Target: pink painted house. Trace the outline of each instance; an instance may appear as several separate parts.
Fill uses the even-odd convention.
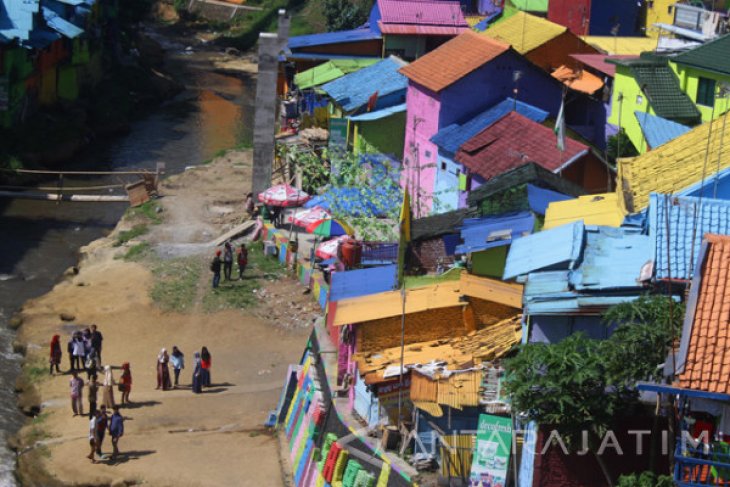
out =
[[[436,174],[439,169],[438,148],[430,139],[443,127],[468,120],[489,107],[511,96],[546,111],[554,117],[558,113],[561,97],[561,84],[551,76],[522,57],[507,44],[470,31],[462,34],[422,57],[399,71],[410,79],[406,97],[407,110],[405,143],[403,159],[402,185],[408,189],[411,196],[413,214],[416,218],[426,216],[433,211]],[[519,79],[516,83],[514,73],[519,73]]]

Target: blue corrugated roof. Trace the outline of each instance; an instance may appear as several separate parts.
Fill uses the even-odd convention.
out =
[[[640,235],[639,230],[608,227],[587,227],[586,232],[586,240],[582,260],[578,268],[571,274],[571,282],[576,290],[601,290],[642,287],[638,280],[643,267],[651,262],[653,247],[653,240],[647,235]]]
[[[531,212],[522,212],[514,214],[504,215],[498,217],[476,218],[465,219],[461,231],[462,244],[456,247],[456,254],[465,254],[511,244],[515,240],[532,233],[534,227],[535,219]]]
[[[725,189],[729,181],[727,181],[730,176],[730,167],[729,167],[706,177],[705,179],[700,181],[677,192],[678,195],[685,196],[700,196],[712,198],[714,197],[727,200],[727,192]]]
[[[548,205],[553,202],[562,201],[573,199],[573,196],[566,195],[555,191],[528,184],[527,187],[528,203],[531,210],[540,215],[545,215]]]
[[[381,35],[377,32],[372,31],[370,28],[360,28],[351,30],[321,33],[291,37],[288,42],[289,49],[296,49],[305,47],[318,46],[330,44],[365,41],[370,40],[380,39]]]
[[[446,126],[434,135],[431,139],[432,142],[448,153],[455,154],[462,145],[474,136],[509,113],[513,110],[534,121],[541,123],[547,118],[548,112],[545,111],[520,101],[515,102],[513,98],[507,98],[485,111],[463,123],[457,123]]]
[[[380,62],[344,76],[322,86],[322,89],[346,111],[351,112],[367,104],[370,97],[377,92],[379,98],[402,91],[404,94],[408,84],[408,79],[397,71],[408,63],[394,56],[390,56]]]
[[[406,111],[406,103],[401,104],[375,111],[366,113],[359,115],[347,117],[352,121],[370,121],[382,119],[394,114],[404,112]]]
[[[84,33],[84,30],[64,19],[52,10],[46,7],[42,7],[43,16],[48,26],[66,38],[72,39],[77,37]]]
[[[393,290],[396,286],[397,282],[397,265],[388,265],[386,266],[342,272],[337,272],[332,274],[329,298],[331,302]]]
[[[645,112],[635,111],[635,115],[648,144],[653,149],[654,149],[682,135],[690,130],[690,128],[681,124]]]
[[[512,245],[508,254],[503,279],[509,279],[541,270],[555,270],[559,269],[568,270],[572,269],[579,257],[583,244],[585,229],[581,220],[570,224],[564,225],[528,236],[515,241]]]
[[[660,279],[691,279],[703,236],[707,233],[730,235],[730,201],[705,198],[651,194],[649,209],[649,233],[654,242],[655,252],[655,276]]]
[[[15,0],[0,0],[0,35],[6,39],[10,40],[17,39],[20,41],[26,41],[30,39],[30,34],[34,27],[33,17],[39,10],[39,0],[25,0],[21,1]]]

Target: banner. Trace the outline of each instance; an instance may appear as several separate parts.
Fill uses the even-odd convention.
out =
[[[505,487],[506,483],[512,444],[512,418],[484,414],[479,415],[477,434],[470,475],[470,487]]]

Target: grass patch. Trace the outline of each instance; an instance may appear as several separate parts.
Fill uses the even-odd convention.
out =
[[[151,245],[147,242],[141,242],[141,243],[131,246],[127,251],[121,258],[126,261],[139,261],[146,257],[151,249]]]
[[[260,289],[264,280],[271,279],[279,279],[285,275],[285,269],[276,259],[264,256],[262,243],[258,242],[249,246],[249,263],[242,280],[223,281],[217,290],[209,289],[203,299],[203,309],[207,312],[213,312],[225,309],[240,309],[253,307],[260,300],[253,291]],[[237,267],[234,263],[234,275],[237,275]]]
[[[148,220],[154,224],[160,224],[163,220],[162,213],[158,213],[157,209],[159,206],[154,200],[150,200],[136,207],[130,208],[126,211],[126,216],[130,218],[140,218]]]
[[[146,224],[138,224],[133,227],[129,230],[121,231],[118,235],[114,245],[116,248],[138,237],[147,233],[149,229]]]
[[[463,269],[459,268],[454,268],[440,275],[434,276],[430,275],[418,276],[405,276],[405,287],[409,289],[412,288],[422,287],[444,282],[459,280]]]
[[[29,384],[36,384],[43,381],[49,377],[49,367],[45,359],[39,356],[36,356],[32,358],[27,358],[23,365],[23,374]]]
[[[193,305],[197,292],[197,287],[200,277],[201,267],[199,259],[194,257],[186,257],[161,261],[154,266],[152,270],[155,281],[150,293],[153,301],[164,310],[173,311],[183,311],[188,309]]]

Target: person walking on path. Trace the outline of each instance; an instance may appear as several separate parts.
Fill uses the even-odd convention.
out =
[[[77,332],[74,336],[72,351],[73,357],[72,370],[78,370],[80,371],[84,369],[84,357],[86,353],[84,341],[80,332]]]
[[[83,409],[82,394],[84,383],[82,379],[78,377],[77,371],[72,371],[72,377],[69,382],[70,390],[71,403],[73,412],[73,416],[83,415]]]
[[[60,343],[60,336],[55,334],[52,338],[50,345],[50,375],[53,375],[55,366],[56,373],[60,374],[60,368],[59,368],[62,357],[62,351]]]
[[[96,353],[99,365],[103,364],[102,363],[102,347],[103,337],[102,333],[97,330],[97,325],[92,323],[91,328],[91,344]]]
[[[87,390],[89,406],[89,415],[90,419],[95,417],[97,409],[97,404],[99,384],[98,382],[96,372],[91,377],[87,383]]]
[[[171,384],[168,365],[169,361],[169,356],[165,348],[163,348],[158,355],[157,360],[157,389],[161,389],[165,391],[171,388]]]
[[[95,425],[95,451],[98,456],[102,458],[102,448],[103,442],[108,425],[108,421],[109,419],[107,414],[105,405],[102,405],[97,413]]]
[[[201,350],[201,357],[202,379],[202,387],[211,387],[211,374],[210,370],[212,365],[212,359],[207,347],[203,346]]]
[[[119,406],[115,406],[109,422],[109,430],[113,451],[111,456],[111,460],[114,460],[119,453],[118,444],[119,439],[124,435],[124,419],[119,410]]]
[[[173,367],[174,377],[174,388],[177,388],[179,384],[179,375],[181,370],[184,369],[184,355],[177,346],[173,346],[172,351],[170,358]]]
[[[223,258],[224,268],[224,274],[226,282],[231,280],[233,261],[233,250],[230,242],[226,242],[224,246]]]
[[[213,289],[218,288],[220,282],[220,278],[222,262],[220,257],[221,255],[221,250],[216,250],[215,256],[211,262],[210,269],[213,274],[213,278],[212,285]]]
[[[106,365],[104,369],[104,378],[102,384],[103,402],[103,406],[110,408],[115,405],[113,388],[115,384],[111,367],[110,365]]]
[[[248,262],[248,251],[244,243],[242,243],[239,248],[237,254],[237,261],[239,273],[239,280],[243,279],[243,275],[247,266]]]
[[[132,378],[129,361],[122,364],[122,369],[123,371],[119,383],[119,389],[121,393],[121,404],[124,405],[130,403],[129,397],[131,392],[132,384]]]
[[[192,379],[192,391],[197,394],[202,392],[202,369],[200,353],[195,351],[194,356],[194,360],[195,364]]]

